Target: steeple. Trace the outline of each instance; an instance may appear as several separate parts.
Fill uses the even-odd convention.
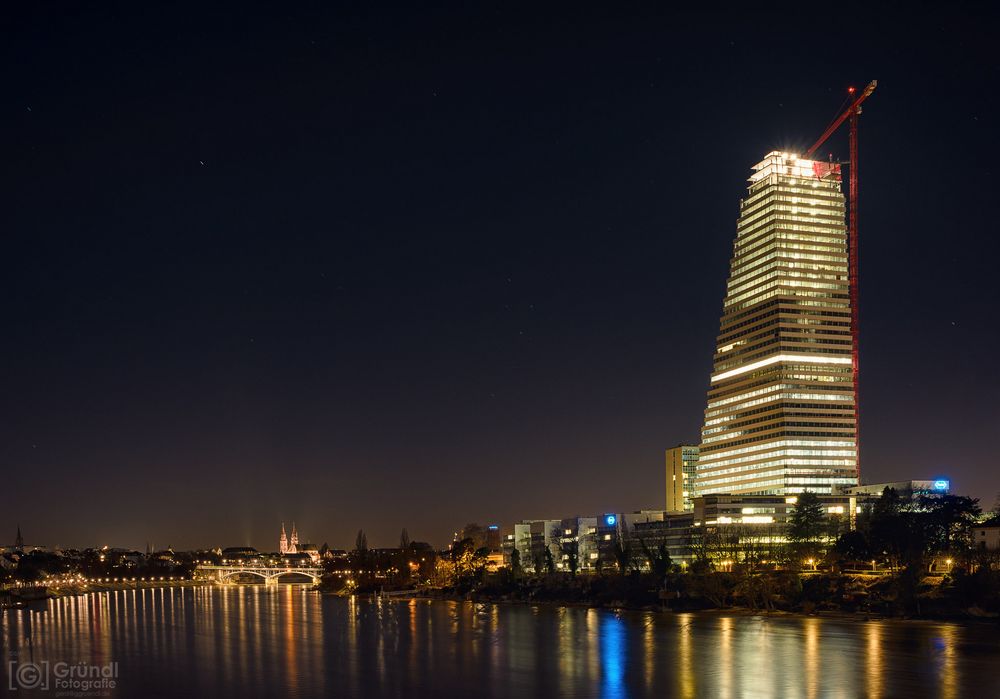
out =
[[[289,544],[289,553],[298,553],[298,549],[299,541],[295,524],[293,521],[291,537]]]
[[[19,551],[23,550],[24,544],[22,535],[19,524],[17,526],[17,532],[15,542],[15,549]]]
[[[288,541],[285,529],[283,522],[282,521],[281,528],[281,532],[279,540],[279,553],[283,555],[289,552],[288,549]],[[294,533],[294,526],[293,531]]]

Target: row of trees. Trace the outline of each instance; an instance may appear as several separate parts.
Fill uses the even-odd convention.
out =
[[[977,500],[968,497],[948,495],[931,497],[923,496],[915,503],[902,499],[895,490],[887,487],[870,512],[859,514],[855,529],[841,534],[832,552],[838,560],[853,561],[880,561],[894,568],[925,564],[934,557],[947,556],[955,560],[966,561],[975,554],[972,530],[982,512]]]
[[[375,589],[386,586],[402,586],[426,582],[434,576],[437,554],[429,544],[411,540],[405,527],[401,532],[399,548],[393,549],[376,549],[369,546],[366,533],[362,530],[358,531],[354,548],[344,557],[327,556],[323,559],[326,572],[346,585],[347,581],[357,589]]]
[[[462,529],[446,555],[439,555],[427,543],[411,541],[406,528],[401,531],[399,547],[395,549],[370,549],[365,531],[360,530],[357,535],[354,549],[349,553],[346,560],[332,560],[327,563],[327,570],[342,578],[348,572],[356,589],[375,589],[386,586],[400,587],[415,584],[429,584],[441,587],[467,588],[481,583],[488,572],[496,569],[495,561],[490,559],[491,550],[487,544],[489,529],[476,524],[468,524]]]

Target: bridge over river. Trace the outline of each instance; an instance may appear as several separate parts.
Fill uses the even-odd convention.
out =
[[[206,577],[221,583],[230,583],[235,576],[242,574],[248,574],[257,576],[263,579],[266,584],[277,584],[282,577],[295,574],[309,577],[315,583],[319,583],[324,571],[321,567],[299,566],[236,565],[215,565],[199,564],[195,570]]]

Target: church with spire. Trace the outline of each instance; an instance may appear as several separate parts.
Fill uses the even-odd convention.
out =
[[[295,523],[292,523],[291,536],[288,536],[283,522],[282,521],[279,542],[279,556],[300,558],[305,561],[310,561],[314,564],[318,564],[320,560],[320,553],[315,545],[308,543],[300,542],[299,535]]]
[[[282,555],[299,553],[299,542],[298,535],[294,521],[292,525],[291,539],[288,538],[283,522],[281,526],[281,532],[279,540],[279,553]]]

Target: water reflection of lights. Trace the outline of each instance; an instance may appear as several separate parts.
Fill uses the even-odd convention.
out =
[[[733,680],[736,670],[733,659],[733,619],[729,617],[722,617],[719,621],[719,639],[718,643],[719,661],[718,665],[720,688],[720,696],[728,697],[735,696],[735,684]]]
[[[942,625],[939,629],[939,635],[933,641],[939,659],[940,695],[943,699],[956,699],[959,695],[960,672],[957,660],[957,648],[960,638],[958,629],[952,625]]]
[[[643,616],[644,632],[643,637],[644,659],[644,674],[646,690],[649,692],[653,690],[655,673],[655,655],[656,651],[655,632],[656,617],[653,613],[649,612]]]
[[[811,698],[818,696],[821,676],[820,669],[820,620],[811,617],[804,620],[805,649],[805,656],[804,661],[807,696]]]
[[[559,677],[572,677],[575,670],[578,657],[573,646],[576,640],[575,619],[575,611],[565,607],[555,610],[555,615],[558,620],[558,629],[557,642],[558,646],[556,662],[559,664]]]
[[[601,620],[600,629],[600,645],[602,680],[602,697],[616,697],[625,696],[624,673],[626,658],[626,642],[623,621],[613,614],[605,614]]]
[[[866,659],[867,663],[866,674],[866,681],[870,697],[880,697],[884,694],[883,681],[885,670],[883,661],[882,640],[883,625],[873,621],[866,626]]]
[[[298,588],[257,586],[163,590],[122,590],[51,600],[44,611],[9,610],[0,615],[0,649],[38,660],[71,654],[99,662],[120,662],[129,695],[164,694],[259,696],[320,696],[327,694],[374,697],[437,695],[526,696],[703,696],[889,697],[931,694],[944,697],[999,696],[995,667],[1000,660],[994,638],[975,628],[944,624],[854,623],[818,618],[749,618],[704,614],[616,614],[592,609],[527,608],[514,605],[443,604],[418,600],[382,603],[305,594]]]
[[[581,634],[589,640],[585,647],[586,651],[586,661],[585,665],[586,671],[585,680],[589,686],[596,685],[601,675],[601,665],[599,644],[594,640],[599,638],[601,619],[600,613],[592,608],[587,610],[584,620],[584,628]]]
[[[293,586],[289,585],[285,587],[286,620],[285,634],[285,647],[286,681],[289,685],[288,694],[295,696],[298,692],[298,671],[296,665],[298,661],[295,634],[295,621],[293,591]]]
[[[692,652],[691,625],[694,619],[694,615],[689,613],[683,613],[676,616],[678,627],[678,648],[679,666],[676,673],[679,680],[679,695],[687,699],[696,695],[696,671],[693,665]]]

